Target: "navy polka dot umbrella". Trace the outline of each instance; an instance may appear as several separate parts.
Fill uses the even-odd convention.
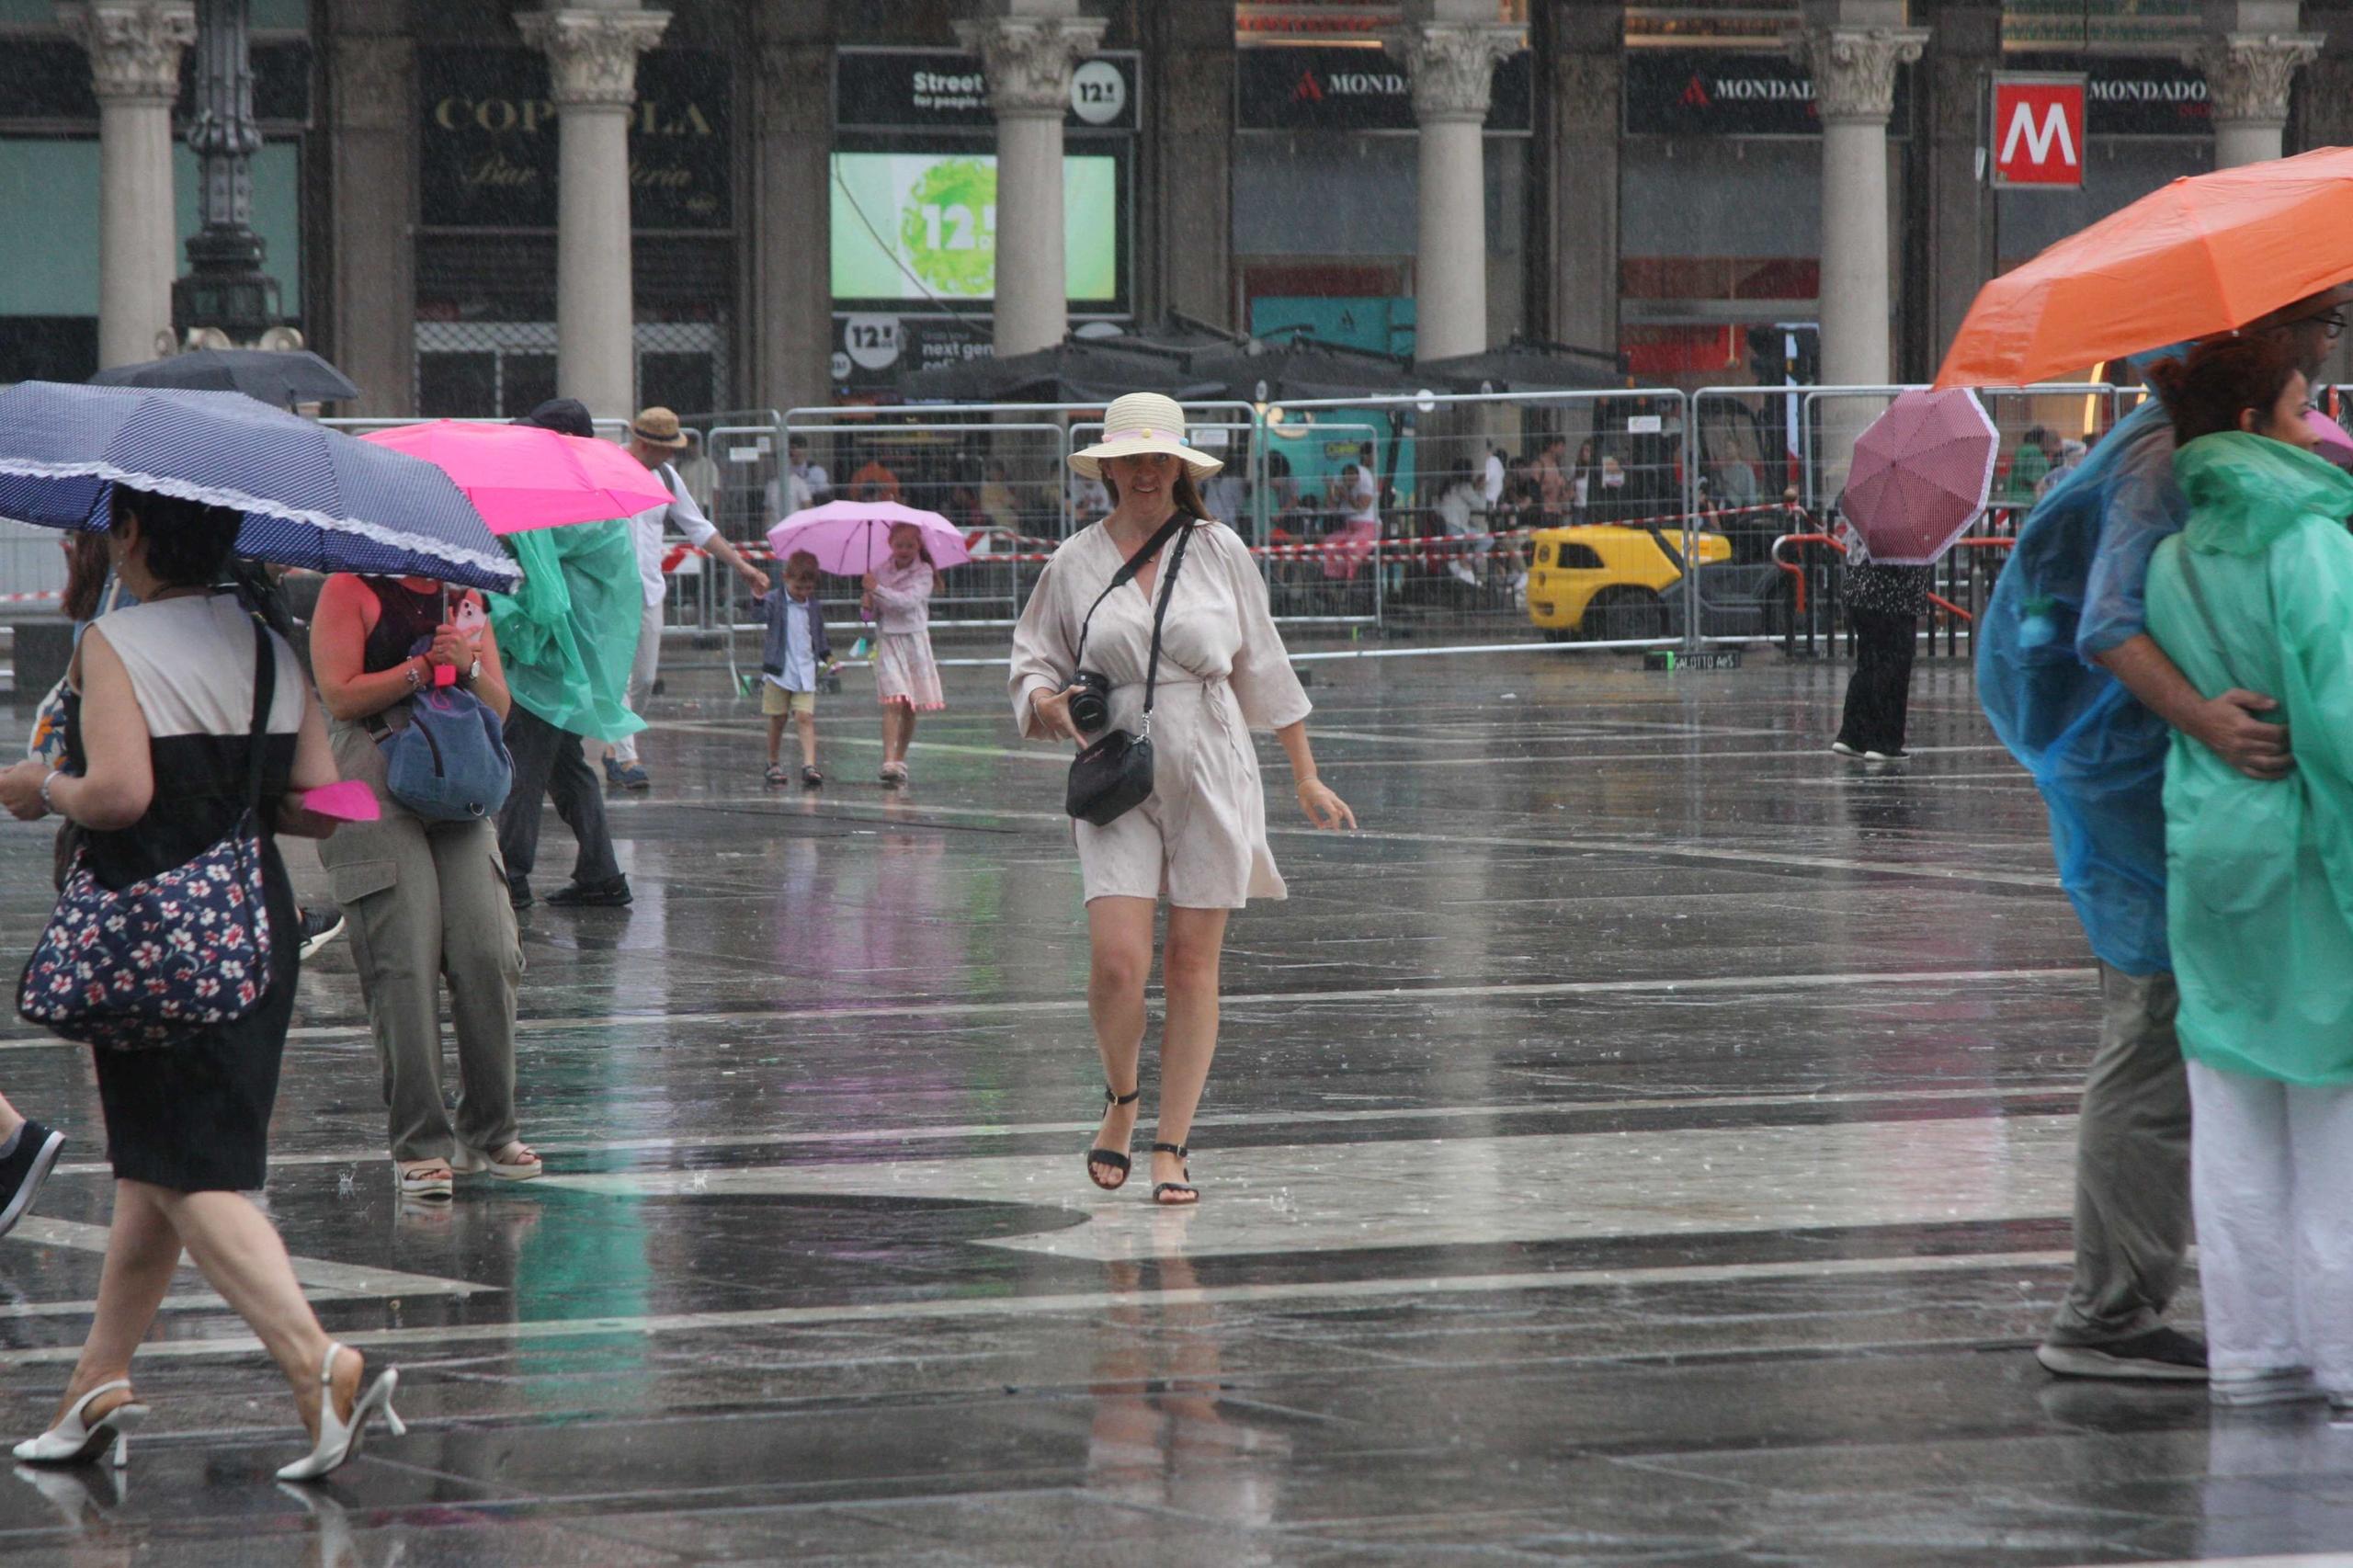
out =
[[[517,587],[521,573],[466,497],[438,467],[362,441],[235,393],[25,381],[0,392],[0,517],[47,528],[96,531],[107,528],[116,484],[226,506],[244,515],[236,552],[256,560],[314,570],[431,577],[450,584],[505,592]]]

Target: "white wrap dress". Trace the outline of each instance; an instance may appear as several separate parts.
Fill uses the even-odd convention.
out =
[[[1239,908],[1253,897],[1280,899],[1287,892],[1267,842],[1265,797],[1250,729],[1276,730],[1305,719],[1312,710],[1270,615],[1265,582],[1238,536],[1213,521],[1192,529],[1165,620],[1152,736],[1154,751],[1154,792],[1145,802],[1106,826],[1074,823],[1086,901],[1111,895],[1159,899],[1188,908]],[[1077,667],[1081,623],[1125,560],[1121,549],[1097,522],[1061,544],[1031,595],[1014,634],[1010,685],[1017,721],[1027,738],[1045,738],[1033,709],[1037,697],[1065,689]],[[1134,732],[1140,727],[1158,580],[1176,547],[1174,540],[1162,554],[1151,597],[1132,580],[1103,600],[1086,640],[1085,665],[1112,682],[1111,726]]]

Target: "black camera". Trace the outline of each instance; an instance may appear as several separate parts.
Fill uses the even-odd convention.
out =
[[[1106,676],[1097,672],[1079,670],[1071,682],[1074,689],[1068,705],[1068,711],[1074,723],[1081,732],[1090,733],[1105,729],[1108,722],[1111,683]]]

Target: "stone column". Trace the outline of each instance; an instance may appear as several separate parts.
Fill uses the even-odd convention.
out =
[[[1891,269],[1887,129],[1898,66],[1921,57],[1927,31],[1903,27],[1839,25],[1835,19],[1791,36],[1792,52],[1811,69],[1823,132],[1823,183],[1820,306],[1823,377],[1824,384],[1881,385],[1891,375]],[[1847,3],[1808,6],[1810,23],[1821,13],[1886,11],[1900,18],[1903,5],[1869,6]]]
[[[1232,186],[1235,135],[1235,19],[1233,0],[1194,0],[1189,4],[1144,8],[1152,31],[1143,55],[1151,84],[1145,95],[1150,227],[1142,235],[1141,281],[1148,286],[1138,312],[1150,319],[1172,310],[1219,325],[1232,324],[1233,310]]]
[[[57,7],[57,20],[89,52],[100,113],[99,358],[101,368],[152,358],[169,351],[177,247],[174,207],[172,109],[177,97],[180,54],[197,37],[193,6],[183,0],[93,0]]]
[[[1995,194],[1978,169],[1988,76],[2001,66],[2002,7],[1993,4],[1951,3],[1935,11],[1923,74],[1928,100],[1928,146],[1925,170],[1928,219],[1927,299],[1907,312],[1915,327],[1905,345],[1906,373],[1932,374],[1982,286],[1992,278],[1997,265]]]
[[[1450,13],[1464,8],[1451,0],[1427,0],[1408,9],[1409,22],[1383,38],[1389,52],[1405,62],[1411,80],[1419,145],[1417,236],[1415,278],[1416,360],[1427,360],[1478,352],[1487,346],[1483,131],[1495,64],[1523,46],[1524,33],[1517,25],[1456,19]],[[1472,6],[1488,16],[1493,6]]]
[[[559,9],[519,13],[517,19],[524,37],[551,56],[553,103],[559,110],[558,231],[557,245],[558,387],[561,394],[579,398],[598,417],[627,417],[634,413],[633,292],[628,130],[635,99],[636,56],[656,45],[670,14],[618,6],[608,9]]]
[[[957,23],[957,37],[983,62],[998,132],[994,339],[996,355],[1006,357],[1054,346],[1065,335],[1068,325],[1063,188],[1063,130],[1073,72],[1080,60],[1098,48],[1107,22],[1077,14],[1074,0],[1017,0],[1012,14]]]
[[[1544,260],[1551,281],[1550,318],[1544,335],[1560,342],[1607,349],[1618,347],[1620,288],[1620,142],[1623,85],[1622,21],[1617,10],[1596,11],[1564,3],[1555,6],[1552,103],[1552,255]]]
[[[326,351],[363,395],[347,413],[363,415],[405,416],[415,411],[415,248],[416,111],[414,43],[404,36],[336,35],[327,42],[333,222],[327,233],[333,286],[330,300],[311,306],[313,319],[324,318]]]
[[[811,30],[761,43],[754,229],[755,267],[751,306],[760,378],[755,403],[780,411],[831,403],[830,160],[833,131],[828,84],[833,58],[821,6]]]
[[[2189,57],[2209,79],[2218,169],[2281,158],[2294,73],[2317,60],[2326,39],[2315,34],[2231,31],[2210,38]],[[2285,7],[2290,25],[2297,7],[2291,4]]]
[[[2297,144],[2302,148],[2353,145],[2353,2],[2331,0],[2326,4],[2307,4],[2302,11],[2306,29],[2329,40],[2321,57],[2304,74],[2298,108]],[[2353,385],[2353,332],[2340,338],[2324,366],[2323,377],[2335,383]]]

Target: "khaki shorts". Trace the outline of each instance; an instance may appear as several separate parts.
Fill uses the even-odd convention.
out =
[[[804,691],[790,691],[764,679],[761,684],[761,711],[765,716],[779,717],[792,713],[806,713],[813,715],[815,709],[815,693]]]

